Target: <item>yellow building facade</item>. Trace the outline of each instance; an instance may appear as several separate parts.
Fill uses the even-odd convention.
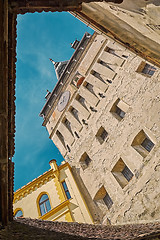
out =
[[[21,188],[17,190],[14,194],[13,208],[15,217],[26,217],[40,219],[44,220],[59,221],[75,222],[84,223],[93,223],[93,221],[84,199],[81,194],[73,177],[70,165],[64,161],[60,166],[57,166],[56,160],[51,160],[50,163],[51,169]]]

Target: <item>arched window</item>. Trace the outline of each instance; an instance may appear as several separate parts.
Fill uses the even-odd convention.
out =
[[[50,211],[51,209],[51,208],[48,196],[47,194],[43,194],[40,199],[39,202],[40,211],[42,216],[46,213]]]
[[[19,217],[23,217],[23,214],[21,210],[17,210],[19,211],[16,211],[14,218],[15,216],[15,218]]]

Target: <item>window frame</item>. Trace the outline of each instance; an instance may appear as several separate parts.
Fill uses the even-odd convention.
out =
[[[131,144],[132,147],[144,158],[152,151],[156,143],[156,142],[150,135],[145,132],[146,131],[142,129],[142,130],[138,132],[138,133],[134,138]],[[150,149],[147,148],[147,144],[146,146],[145,143],[147,140],[150,145],[151,143]]]
[[[112,207],[113,203],[113,202],[109,194],[108,193],[107,191],[106,194],[103,198],[103,200],[108,209],[108,210]]]
[[[129,105],[119,98],[114,102],[114,103],[111,108],[110,111],[116,119],[120,121],[124,119],[127,112],[129,108]]]
[[[116,106],[116,111],[115,112],[122,120],[124,118],[126,113],[121,109],[120,108]],[[122,114],[122,115],[121,116],[121,114]]]
[[[142,73],[151,77],[152,75],[153,77],[154,72],[155,74],[156,68],[155,67],[147,63],[146,63],[142,71]]]
[[[85,98],[80,95],[79,94],[76,98],[76,99],[82,106],[86,108],[85,102]]]
[[[44,192],[43,192],[38,196],[37,200],[37,204],[39,215],[40,216],[42,217],[43,216],[49,212],[50,212],[52,208],[50,198],[48,193]],[[43,213],[42,213],[40,205],[42,205],[43,203],[46,209],[44,209],[48,211],[45,211],[44,215]],[[41,204],[40,202],[41,198],[45,195],[47,195],[47,199],[43,200]],[[46,202],[49,202],[50,209],[48,210],[46,204]]]
[[[66,149],[66,147],[65,140],[63,135],[62,134],[59,130],[58,128],[56,131],[56,136],[57,136],[59,140]]]
[[[91,83],[87,82],[86,81],[84,85],[87,90],[93,94],[95,94],[93,88],[94,90],[94,87]]]
[[[65,193],[65,195],[68,200],[72,198],[69,190],[65,180],[64,179],[61,183],[64,191]]]
[[[157,70],[156,67],[155,68],[152,64],[151,66],[150,64],[143,61],[139,64],[139,65],[136,71],[138,73],[144,76],[148,77],[152,77],[156,71]]]
[[[110,195],[104,186],[103,184],[99,189],[95,195],[93,199],[100,208],[101,208],[101,205],[105,205],[108,210],[111,208],[114,203],[113,202],[112,197],[111,199]]]
[[[71,132],[72,132],[71,127],[71,122],[66,118],[62,121],[66,128]]]
[[[101,143],[100,144],[104,143],[108,138],[108,133],[105,129],[105,128],[101,126],[97,132],[96,135],[97,140]],[[105,136],[103,136],[104,133]]]
[[[111,172],[114,177],[119,185],[120,185],[122,189],[128,185],[128,184],[132,179],[134,175],[133,173],[123,160],[121,157],[115,164],[112,169]]]
[[[129,169],[127,165],[126,164],[121,172],[122,174],[127,180],[129,182],[132,178],[134,176],[130,169]]]
[[[92,161],[91,159],[86,152],[84,152],[79,161],[82,169],[84,170],[89,167],[89,166]]]
[[[155,144],[148,138],[146,137],[141,144],[142,147],[145,148],[148,152],[152,152],[151,151]],[[150,146],[149,147],[149,145],[150,145]]]
[[[69,110],[73,117],[78,121],[79,121],[79,111],[75,108],[71,106]]]
[[[24,214],[22,209],[20,208],[16,208],[14,211],[14,216],[15,218],[24,217]],[[21,210],[22,216],[20,216],[16,217],[16,215],[19,211],[20,212]]]

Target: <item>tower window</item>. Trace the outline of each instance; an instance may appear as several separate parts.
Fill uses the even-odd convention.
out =
[[[96,137],[101,144],[105,141],[108,135],[107,131],[102,127],[101,126],[96,135]]]
[[[124,118],[125,114],[124,110],[123,112],[119,107],[116,107],[116,113],[122,120]]]
[[[106,190],[104,186],[102,186],[97,192],[94,198],[94,200],[100,208],[104,211],[104,207],[107,207],[109,209],[112,207],[113,203],[113,202],[110,196]]]
[[[100,136],[101,137],[103,141],[107,138],[108,134],[105,129],[104,129]]]
[[[70,121],[67,121],[69,120],[65,118],[63,121],[64,124],[68,130],[72,133],[71,125]]]
[[[85,87],[91,92],[93,93],[94,92],[93,89],[93,85],[89,83],[86,83]]]
[[[142,157],[146,157],[153,148],[155,144],[150,138],[144,131],[145,130],[141,130],[136,136],[133,141],[131,145]]]
[[[116,55],[115,52],[115,50],[108,47],[106,47],[105,51],[111,54]]]
[[[81,96],[79,95],[78,99],[77,99],[84,107],[85,105],[85,99]]]
[[[113,204],[113,202],[108,193],[107,192],[105,196],[104,196],[103,200],[106,205],[109,210]]]
[[[142,61],[137,70],[135,71],[139,73],[140,73],[149,77],[153,76],[154,72],[155,74],[156,68],[155,67],[143,61]]]
[[[122,171],[123,176],[127,179],[128,182],[132,179],[133,175],[133,174],[127,166],[125,165],[124,169]]]
[[[71,197],[71,196],[66,183],[64,180],[62,183],[62,185],[66,195],[67,199],[70,199]]]
[[[111,172],[112,172],[113,175],[121,187],[124,188],[132,178],[133,177],[133,173],[131,171],[121,158],[120,158],[113,168]]]
[[[60,131],[58,130],[57,129],[56,134],[63,145],[65,148],[65,143],[64,138]]]
[[[107,63],[103,62],[105,61],[99,60],[99,63],[104,66],[108,67]]]
[[[149,152],[151,151],[154,146],[154,144],[150,139],[146,138],[145,138],[141,145]]]
[[[42,216],[51,210],[50,202],[47,194],[43,194],[40,199],[39,202],[39,204],[41,215]]]
[[[87,154],[88,153],[84,153],[81,157],[80,162],[82,169],[85,170],[89,165],[91,161],[91,160]]]
[[[84,160],[85,164],[88,166],[91,160],[88,155],[87,155]]]
[[[98,63],[102,65],[103,66],[104,66],[113,71],[115,71],[108,65],[110,64],[108,64],[102,60],[98,60]]]
[[[70,123],[66,118],[64,122],[64,123],[69,130],[70,128]]]
[[[103,79],[101,74],[93,70],[92,69],[91,74],[100,80],[105,83],[104,79]]]
[[[143,70],[142,69],[142,73],[152,76],[154,73],[156,69],[155,67],[148,64],[145,64],[145,66]]]
[[[126,112],[128,111],[129,105],[122,101],[123,100],[117,99],[115,103],[113,105],[110,111],[118,120],[122,120],[125,116]]]
[[[76,99],[84,108],[88,110],[86,103],[86,102],[85,98],[81,96],[78,94],[76,97]]]
[[[79,120],[78,115],[78,109],[77,111],[74,107],[73,109],[72,107],[71,112],[76,119]]]

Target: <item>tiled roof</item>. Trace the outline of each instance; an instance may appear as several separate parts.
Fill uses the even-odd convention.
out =
[[[143,240],[156,239],[154,240],[160,239],[160,222],[149,223],[145,224],[132,224],[115,226],[107,225],[109,226],[99,225],[83,224],[75,223],[57,222],[47,221],[32,219],[19,218],[19,219],[13,221],[8,227],[8,234],[11,234],[9,239],[13,239],[11,237],[14,233],[14,240],[23,238],[21,239],[50,239],[54,240],[67,239],[67,240],[74,239],[98,239],[119,240],[139,240],[139,239]],[[3,236],[5,236],[5,231],[3,231]]]

